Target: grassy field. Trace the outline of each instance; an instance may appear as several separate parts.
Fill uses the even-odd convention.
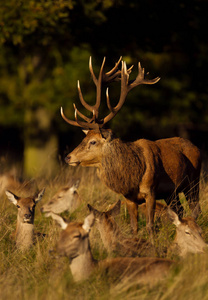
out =
[[[177,261],[177,265],[170,273],[168,277],[153,287],[140,285],[124,286],[118,290],[111,289],[105,277],[104,279],[101,274],[96,273],[87,280],[81,283],[74,283],[71,275],[67,258],[61,258],[57,259],[50,256],[49,251],[55,245],[59,235],[60,230],[53,220],[45,217],[40,211],[40,207],[49,200],[58,189],[70,182],[72,178],[81,178],[79,193],[83,200],[82,204],[71,216],[64,212],[63,216],[71,220],[75,220],[82,221],[88,213],[87,202],[100,210],[107,210],[110,204],[114,203],[119,199],[123,200],[121,196],[114,193],[104,186],[97,177],[94,169],[82,168],[60,167],[60,169],[54,178],[35,178],[38,184],[39,189],[46,187],[46,191],[43,198],[36,208],[35,227],[37,231],[47,234],[46,238],[37,242],[32,249],[24,253],[19,252],[15,247],[14,241],[10,236],[15,229],[17,212],[15,206],[11,204],[3,193],[0,200],[0,299],[8,300],[9,299],[41,300],[49,299],[53,300],[76,299],[143,299],[147,300],[152,299],[183,299],[195,300],[208,299],[208,254],[200,255],[190,255],[182,260],[170,253],[169,256]],[[202,208],[202,214],[198,220],[198,224],[202,227],[205,240],[208,242],[208,203],[207,199],[208,191],[208,186],[206,182],[206,178],[202,176],[201,184],[200,201]],[[161,227],[156,239],[157,248],[159,255],[163,255],[162,249],[169,246],[174,236],[175,230],[174,225],[167,225]],[[95,225],[90,235],[91,243],[93,254],[96,259],[104,259],[107,255]],[[121,214],[117,219],[122,231],[128,236],[130,233],[129,219],[124,205],[122,205]],[[140,219],[139,224],[140,230],[138,234],[148,238],[145,227],[145,219]],[[18,194],[18,191],[13,190],[13,192]],[[19,195],[24,192],[19,191]]]

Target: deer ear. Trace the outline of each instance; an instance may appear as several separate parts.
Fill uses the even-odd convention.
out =
[[[85,133],[86,136],[89,131],[90,130],[87,130],[83,129],[82,131]]]
[[[6,194],[10,202],[11,202],[15,205],[17,205],[17,201],[18,202],[17,200],[20,198],[16,196],[16,195],[9,191],[5,191]]]
[[[43,188],[35,197],[35,201],[36,203],[40,201],[42,198],[44,194],[45,190],[45,188]]]
[[[94,208],[89,204],[87,204],[87,206],[90,212],[93,212]]]
[[[91,214],[92,213],[93,214],[95,218],[100,216],[101,214],[101,213],[89,204],[87,204],[87,206]]]
[[[181,223],[181,222],[177,214],[169,207],[168,206],[167,213],[167,214],[169,218],[177,228]]]
[[[194,209],[192,213],[192,217],[196,220],[197,219],[199,214],[201,213],[201,209],[199,204],[198,202]]]
[[[72,193],[78,189],[80,183],[80,179],[78,179],[70,188],[70,190]]]
[[[112,208],[107,212],[112,216],[117,216],[120,212],[121,202],[119,199],[117,202],[113,207],[114,208]]]
[[[114,136],[113,132],[109,129],[104,129],[100,131],[101,134],[104,139],[106,139],[106,141],[110,141],[113,140]]]
[[[93,226],[95,219],[94,214],[92,213],[86,217],[84,221],[84,225],[83,223],[82,227],[85,231],[89,233],[91,229],[92,225]]]
[[[56,221],[59,226],[64,230],[67,228],[68,224],[69,223],[66,223],[62,217],[52,212],[49,212],[44,215],[47,217],[52,217],[52,219]]]

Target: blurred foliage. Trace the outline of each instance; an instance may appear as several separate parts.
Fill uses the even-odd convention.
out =
[[[145,86],[139,87],[130,93],[124,106],[119,114],[109,125],[121,136],[125,138],[135,138],[144,137],[157,138],[176,134],[187,135],[194,140],[193,131],[208,132],[208,103],[207,99],[208,85],[208,78],[206,74],[208,64],[207,31],[207,14],[208,2],[204,0],[157,1],[149,0],[145,1],[121,0],[97,0],[79,1],[67,0],[29,0],[25,1],[8,0],[0,3],[0,106],[0,127],[4,128],[13,126],[22,129],[29,125],[25,114],[27,110],[33,111],[40,107],[46,108],[54,125],[53,130],[60,132],[77,130],[65,124],[59,114],[60,105],[64,107],[67,117],[73,118],[73,102],[76,102],[78,109],[87,114],[79,104],[76,82],[79,78],[85,100],[93,104],[95,97],[95,88],[89,74],[88,67],[89,56],[93,55],[93,66],[97,75],[104,56],[107,56],[106,70],[110,69],[122,54],[128,65],[135,64],[131,78],[135,78],[137,71],[137,62],[141,61],[143,67],[150,72],[149,79],[160,75],[161,79],[155,86]],[[111,84],[110,95],[113,104],[117,103],[119,96],[119,84]],[[104,98],[104,103],[101,109],[101,115],[107,112]],[[204,143],[196,139],[199,145]]]

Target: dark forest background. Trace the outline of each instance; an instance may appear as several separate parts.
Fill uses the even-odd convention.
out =
[[[0,164],[2,168],[18,164],[23,169],[25,174],[32,176],[37,172],[54,171],[58,163],[62,162],[65,154],[76,146],[84,136],[80,129],[67,124],[60,116],[60,107],[63,106],[65,114],[70,118],[74,118],[73,102],[83,113],[78,97],[77,82],[79,78],[85,100],[91,104],[95,102],[95,87],[89,73],[88,64],[91,55],[95,72],[97,75],[104,56],[107,56],[105,70],[112,68],[121,55],[129,67],[133,64],[134,68],[130,78],[136,78],[138,60],[149,74],[149,79],[160,76],[161,80],[153,86],[144,85],[136,88],[130,92],[121,111],[108,125],[123,140],[134,140],[140,138],[156,139],[174,136],[180,136],[188,138],[201,148],[205,157],[208,150],[208,45],[208,1],[198,0],[163,0],[159,1],[107,0],[70,1],[60,0],[29,0],[25,1],[9,0],[1,1],[0,9]],[[117,83],[110,86],[110,96],[114,105],[118,100],[120,87]],[[107,112],[105,96],[103,100],[100,114],[104,116]]]

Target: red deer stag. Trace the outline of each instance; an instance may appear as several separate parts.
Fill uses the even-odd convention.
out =
[[[134,258],[130,257],[120,257],[102,260],[103,261],[98,261],[93,258],[91,251],[89,239],[89,233],[94,223],[94,216],[92,213],[85,218],[84,223],[76,222],[66,223],[62,217],[51,212],[46,214],[47,217],[51,216],[55,220],[56,220],[63,230],[60,235],[56,250],[59,255],[68,257],[70,261],[70,268],[75,281],[80,281],[88,278],[92,272],[99,268],[107,276],[111,284],[124,284],[134,282],[135,284],[142,283],[154,284],[168,274],[169,269],[173,265],[174,261],[167,259],[151,257],[138,257]]]
[[[144,70],[138,63],[138,75],[134,81],[129,82],[129,77],[132,67],[127,70],[126,63],[122,61],[122,66],[120,71],[118,67],[121,59],[116,63],[114,68],[107,73],[103,72],[105,57],[100,70],[98,80],[95,76],[90,59],[89,67],[92,78],[96,86],[97,93],[95,106],[91,106],[85,102],[78,81],[78,91],[80,100],[83,106],[93,114],[91,119],[79,112],[74,103],[75,115],[75,121],[69,120],[64,114],[61,107],[61,114],[64,120],[68,123],[85,129],[86,136],[80,144],[72,152],[68,154],[65,160],[70,166],[90,166],[98,168],[98,174],[102,181],[111,189],[117,193],[123,194],[127,201],[127,208],[129,212],[133,231],[137,233],[138,205],[146,202],[147,209],[146,216],[147,231],[153,234],[154,215],[156,199],[164,199],[177,212],[182,215],[183,209],[178,196],[179,192],[184,192],[189,203],[190,208],[193,210],[199,200],[199,180],[201,165],[200,150],[189,141],[180,137],[176,137],[152,141],[144,139],[140,139],[134,142],[123,142],[114,136],[111,130],[107,129],[103,129],[103,126],[115,116],[120,110],[124,102],[129,91],[135,87],[142,84],[154,84],[159,81],[160,77],[150,80],[146,79]],[[121,80],[121,88],[120,97],[118,103],[115,107],[111,107],[108,88],[106,92],[107,105],[110,112],[104,119],[98,119],[98,112],[101,100],[101,87],[103,82],[108,82]],[[79,120],[78,116],[83,119]]]

